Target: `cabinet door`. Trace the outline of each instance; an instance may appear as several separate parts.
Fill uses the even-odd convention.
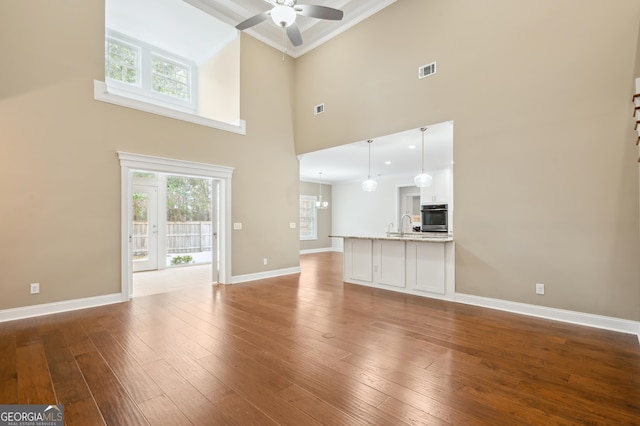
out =
[[[406,268],[407,284],[410,289],[417,290],[440,294],[445,294],[445,245],[441,243],[417,243],[413,242],[407,244],[407,257]]]
[[[372,240],[368,239],[345,239],[344,256],[344,281],[358,280],[368,282],[372,282]]]
[[[397,287],[405,287],[405,241],[392,241],[376,240],[374,243],[373,267],[374,281],[379,284]]]
[[[445,170],[440,170],[432,172],[429,172],[432,177],[432,182],[429,187],[421,188],[421,204],[442,203],[449,203],[452,199],[451,170],[447,169]]]
[[[435,179],[432,185],[434,190],[434,197],[433,201],[440,203],[447,203],[449,200],[449,195],[447,190],[448,184],[448,171],[444,170],[437,173],[437,179]]]

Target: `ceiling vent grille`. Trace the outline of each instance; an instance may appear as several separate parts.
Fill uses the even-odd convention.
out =
[[[314,115],[316,115],[320,114],[324,112],[324,104],[320,104],[315,106],[314,107]]]
[[[436,73],[436,62],[432,62],[432,63],[419,67],[418,72],[419,79],[421,79]]]

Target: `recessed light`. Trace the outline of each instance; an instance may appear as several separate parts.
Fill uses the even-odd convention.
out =
[[[391,164],[391,161],[387,160],[387,162],[386,160],[384,164],[389,165]]]
[[[414,149],[417,147],[414,145],[409,145],[408,149],[409,148],[410,149]]]

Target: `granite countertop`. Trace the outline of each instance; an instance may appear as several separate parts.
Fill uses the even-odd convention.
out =
[[[382,235],[329,235],[329,237],[340,238],[366,239],[379,240],[411,241],[424,242],[436,242],[441,243],[454,241],[453,236],[448,234],[442,235],[435,235],[427,233],[406,233],[402,236],[398,233],[392,233],[389,235],[384,234]]]

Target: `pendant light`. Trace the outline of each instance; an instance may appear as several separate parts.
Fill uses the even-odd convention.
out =
[[[318,199],[315,203],[316,208],[319,209],[327,209],[329,204],[329,202],[327,201],[323,201],[322,194],[322,185],[323,184],[319,183],[319,195]],[[319,172],[320,175],[322,175],[322,172]]]
[[[432,177],[424,172],[424,136],[427,129],[425,126],[419,129],[422,133],[422,142],[421,165],[421,173],[415,176],[414,182],[417,187],[429,187],[432,181]]]
[[[377,187],[377,183],[376,181],[371,179],[371,145],[373,141],[374,140],[368,140],[369,148],[369,167],[368,178],[362,184],[362,189],[367,192],[371,192],[375,191]]]

